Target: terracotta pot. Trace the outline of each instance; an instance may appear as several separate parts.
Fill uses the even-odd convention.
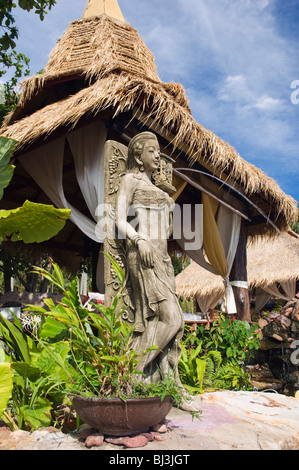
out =
[[[163,420],[169,412],[172,406],[172,400],[170,396],[166,396],[162,402],[160,397],[154,397],[127,399],[126,401],[119,399],[84,397],[76,396],[73,397],[73,407],[82,421],[97,429],[104,434],[114,436],[126,436],[134,433],[143,431]]]

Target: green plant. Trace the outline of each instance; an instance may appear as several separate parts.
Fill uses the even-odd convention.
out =
[[[0,243],[7,240],[16,241],[22,240],[26,243],[41,242],[47,240],[57,234],[63,227],[71,212],[69,209],[57,209],[50,205],[39,204],[26,201],[21,207],[9,210],[0,210]],[[11,156],[17,141],[0,136],[0,200],[3,196],[3,191],[8,185],[12,177],[15,168],[10,162]]]
[[[196,331],[191,332],[186,328],[185,335],[181,343],[182,354],[179,364],[179,370],[181,381],[190,393],[202,393],[207,390],[224,389],[240,390],[245,388],[250,389],[249,375],[244,368],[244,364],[252,357],[259,346],[259,339],[256,325],[251,326],[246,322],[228,319],[221,315],[219,319],[214,322],[208,331],[203,325],[198,326]]]
[[[217,351],[210,351],[205,355],[203,354],[203,341],[197,337],[195,332],[188,332],[184,339],[181,342],[181,348],[182,352],[179,364],[179,370],[180,378],[183,384],[190,393],[203,393],[207,383],[211,381],[211,372],[221,364],[221,354]]]
[[[69,288],[65,289],[63,275],[58,265],[53,263],[54,273],[52,274],[41,268],[35,268],[40,274],[54,284],[63,292],[64,296],[56,306],[51,299],[44,299],[48,310],[34,306],[29,306],[32,312],[41,315],[45,318],[38,339],[43,342],[62,342],[68,345],[69,351],[66,362],[72,366],[74,373],[69,381],[64,384],[64,390],[68,393],[91,396],[129,398],[141,393],[147,393],[154,390],[157,395],[164,396],[167,388],[174,396],[174,389],[179,390],[174,379],[167,379],[167,387],[163,381],[151,386],[141,385],[140,374],[138,367],[139,358],[131,346],[135,326],[121,319],[125,308],[122,304],[122,291],[116,296],[110,309],[98,303],[94,305],[95,311],[90,311],[83,307],[78,291],[78,280],[74,279]],[[124,272],[112,257],[106,255],[110,260],[121,285],[124,283]],[[149,350],[157,349],[154,345],[142,353],[146,354]],[[179,401],[177,395],[175,401]]]
[[[182,311],[187,313],[196,314],[197,309],[196,304],[196,300],[193,298],[179,298],[179,301]]]
[[[250,382],[250,376],[241,365],[234,363],[230,363],[223,365],[215,372],[213,380],[213,384],[216,389],[237,390],[251,390],[252,386]]]
[[[236,364],[243,363],[247,363],[250,359],[254,357],[256,350],[259,348],[260,342],[258,334],[258,325],[250,325],[247,321],[236,320],[224,317],[224,315],[221,315],[212,325],[211,330],[206,330],[201,325],[198,329],[196,334],[203,340],[203,349],[206,353],[210,350],[218,350],[221,354],[223,364],[234,362]]]
[[[17,424],[20,429],[31,430],[51,424],[57,419],[56,411],[68,398],[70,394],[78,394],[88,396],[115,397],[125,398],[140,396],[164,396],[170,393],[176,405],[182,402],[182,390],[173,378],[167,377],[162,381],[155,384],[145,384],[141,381],[138,369],[138,357],[131,347],[131,343],[134,327],[121,319],[123,311],[121,292],[115,299],[110,309],[98,304],[93,306],[98,310],[92,312],[83,307],[78,290],[78,278],[74,279],[67,289],[60,267],[53,262],[53,274],[41,268],[35,269],[63,292],[63,298],[55,305],[51,299],[45,299],[46,309],[34,305],[28,306],[32,313],[40,315],[42,320],[34,338],[24,333],[20,320],[14,316],[14,325],[0,315],[0,338],[5,345],[4,361],[10,365],[13,375],[13,387],[11,392],[10,409],[5,411],[2,417],[11,428]],[[121,283],[124,281],[124,273],[114,260],[110,258],[114,269]],[[157,348],[153,345],[149,350]]]
[[[12,388],[6,391],[0,380],[0,392],[11,402],[11,411],[1,410],[2,418],[13,431],[17,425],[20,429],[31,430],[50,425],[52,419],[51,412],[55,409],[55,405],[64,400],[64,396],[58,393],[58,384],[70,379],[70,372],[64,364],[64,369],[58,366],[57,357],[61,363],[68,353],[67,345],[60,343],[53,345],[46,345],[36,341],[24,333],[20,320],[14,316],[14,325],[0,315],[0,338],[5,346],[5,350],[2,349],[2,354],[0,367],[8,372],[8,366],[11,371]]]
[[[0,397],[0,416],[5,412],[9,399],[10,399],[13,387],[13,372],[10,364],[8,363],[2,362],[4,363],[0,363],[0,388],[1,392]]]
[[[182,383],[190,393],[200,392],[200,385],[202,378],[201,362],[198,356],[202,350],[202,341],[199,340],[193,332],[189,332],[184,339],[181,340],[181,355],[178,366],[180,378]]]

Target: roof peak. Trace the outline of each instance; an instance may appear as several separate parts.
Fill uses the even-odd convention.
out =
[[[82,18],[87,18],[91,17],[98,16],[105,14],[111,17],[120,21],[125,22],[125,20],[123,16],[119,6],[117,0],[89,0],[85,8]]]

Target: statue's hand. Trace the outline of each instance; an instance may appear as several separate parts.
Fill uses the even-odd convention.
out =
[[[145,240],[139,240],[138,243],[138,248],[141,261],[144,266],[149,268],[154,266],[152,265],[154,265],[153,253],[151,245]]]

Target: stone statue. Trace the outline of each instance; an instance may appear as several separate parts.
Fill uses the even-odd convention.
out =
[[[117,184],[117,202],[115,206],[115,224],[118,231],[118,238],[124,241],[125,248],[118,258],[123,260],[130,283],[130,297],[133,314],[133,320],[136,326],[132,347],[138,354],[149,347],[155,345],[159,349],[150,351],[140,360],[139,367],[143,374],[142,379],[148,382],[156,382],[167,376],[173,377],[181,384],[178,374],[178,364],[181,352],[180,347],[180,342],[184,329],[184,323],[183,314],[176,293],[174,273],[172,263],[167,250],[167,242],[171,229],[171,213],[175,203],[168,194],[153,183],[153,176],[160,167],[160,150],[158,140],[152,132],[143,132],[138,134],[130,140],[127,151],[126,168]],[[115,181],[114,166],[112,173],[110,164],[110,181]],[[186,405],[184,409],[196,410],[193,406]],[[110,184],[109,189],[110,194],[116,192]],[[119,149],[115,153],[120,154]]]
[[[151,351],[140,361],[140,369],[145,375],[145,381],[157,381],[168,374],[177,375],[177,366],[180,355],[180,347],[179,342],[184,330],[183,314],[176,294],[173,268],[167,249],[167,240],[170,227],[168,221],[174,203],[170,196],[152,183],[152,173],[160,166],[160,152],[158,140],[155,135],[149,132],[143,132],[131,139],[128,147],[127,172],[122,179],[118,194],[118,202],[116,216],[116,222],[119,232],[126,237],[127,249],[127,266],[131,284],[135,316],[136,332],[133,347],[138,354],[152,345],[158,346],[158,350]],[[134,216],[134,228],[130,223],[129,218],[130,210]]]

